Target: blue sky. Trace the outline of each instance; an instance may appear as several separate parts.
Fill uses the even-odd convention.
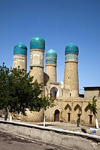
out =
[[[50,48],[54,49],[57,53],[57,82],[63,81],[64,76],[65,58],[65,48],[68,44],[73,43],[79,47],[79,61],[78,65],[79,77],[79,85],[80,93],[83,93],[83,87],[92,86],[100,86],[100,0],[0,0],[0,66],[4,61],[7,67],[12,67],[13,59],[13,50],[14,46],[20,42],[26,45],[28,49],[27,60],[27,69],[29,72],[30,54],[30,40],[35,36],[41,36],[45,41],[45,54]]]

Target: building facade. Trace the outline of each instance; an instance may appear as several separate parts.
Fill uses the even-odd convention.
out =
[[[46,63],[46,68],[44,73],[44,57],[45,45],[45,41],[42,37],[36,36],[31,39],[30,44],[30,68],[31,76],[34,76],[34,80],[35,78],[40,83],[42,82],[44,86],[44,93],[45,97],[48,93],[50,96],[50,98],[55,100],[55,106],[46,110],[46,121],[59,121],[75,123],[78,117],[80,118],[80,123],[86,125],[95,125],[95,120],[94,116],[91,111],[87,108],[88,102],[92,102],[92,99],[94,95],[96,96],[97,100],[97,105],[98,111],[97,118],[99,122],[99,126],[100,124],[100,87],[86,87],[84,88],[85,92],[84,96],[81,96],[79,93],[78,69],[78,57],[79,51],[78,47],[74,44],[72,43],[66,46],[65,49],[65,64],[64,77],[64,81],[62,82],[57,82],[57,75],[56,71],[57,61],[57,53],[52,49],[49,50],[46,54],[46,59],[45,57]],[[18,45],[14,47],[14,51],[13,68],[19,66],[21,67],[19,68],[25,68],[25,70],[27,70],[26,66],[27,62],[27,56],[25,52],[26,48],[26,46],[22,44],[18,44]],[[21,119],[23,121],[32,121],[34,122],[43,121],[43,109],[39,112],[34,112],[32,113],[27,110],[27,116],[22,116]],[[24,52],[22,52],[23,46],[24,48]]]

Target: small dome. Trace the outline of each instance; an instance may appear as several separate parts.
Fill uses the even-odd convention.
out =
[[[41,49],[45,50],[45,41],[42,37],[36,36],[32,38],[30,42],[30,49]]]
[[[50,49],[46,54],[46,58],[57,58],[57,53],[52,49]]]
[[[14,55],[19,54],[23,55],[27,55],[27,47],[22,43],[17,43],[19,44],[15,45],[14,50]]]
[[[77,46],[72,43],[71,43],[65,47],[65,54],[71,54],[69,53],[74,54],[78,54],[79,52],[79,50]]]

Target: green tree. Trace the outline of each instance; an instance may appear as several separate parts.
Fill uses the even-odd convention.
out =
[[[9,98],[9,84],[8,79],[10,71],[9,68],[6,67],[4,63],[2,64],[4,65],[0,66],[0,110],[3,109],[5,109],[6,110],[5,121],[7,118],[8,109],[7,111],[8,104]]]
[[[97,112],[97,106],[96,102],[97,102],[96,96],[94,96],[91,104],[90,101],[87,106],[88,110],[89,108],[90,110],[93,114],[96,120],[96,128],[99,128],[97,118],[96,116]]]
[[[31,111],[40,111],[41,108],[45,108],[45,109],[50,106],[52,107],[50,103],[50,101],[47,97],[43,97],[42,95],[43,91],[43,87],[42,83],[39,84],[36,79],[33,83],[33,77],[30,77],[30,72],[28,73],[25,72],[25,70],[17,69],[16,68],[12,69],[7,68],[3,62],[3,66],[0,66],[0,109],[4,109],[3,108],[7,110],[8,107],[9,112],[16,112],[20,113],[20,112],[24,115],[26,115],[26,108],[27,108]]]
[[[9,92],[10,96],[9,105],[9,111],[12,112],[16,112],[17,110],[18,114],[20,111],[23,115],[27,115],[25,113],[27,107],[30,111],[39,111],[42,107],[41,100],[42,102],[42,93],[43,87],[41,83],[40,85],[37,81],[37,80],[33,82],[33,77],[30,77],[30,73],[31,72],[27,73],[23,70],[18,69],[14,68],[15,69],[11,70],[11,74],[9,75],[9,79],[11,84],[10,87],[11,87]]]

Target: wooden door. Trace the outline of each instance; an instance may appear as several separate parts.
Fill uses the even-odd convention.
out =
[[[59,114],[60,114],[59,110],[56,110],[55,112],[54,121],[59,121]]]
[[[89,124],[92,124],[92,115],[90,115],[89,118]]]
[[[70,121],[70,113],[68,113],[68,121]]]

